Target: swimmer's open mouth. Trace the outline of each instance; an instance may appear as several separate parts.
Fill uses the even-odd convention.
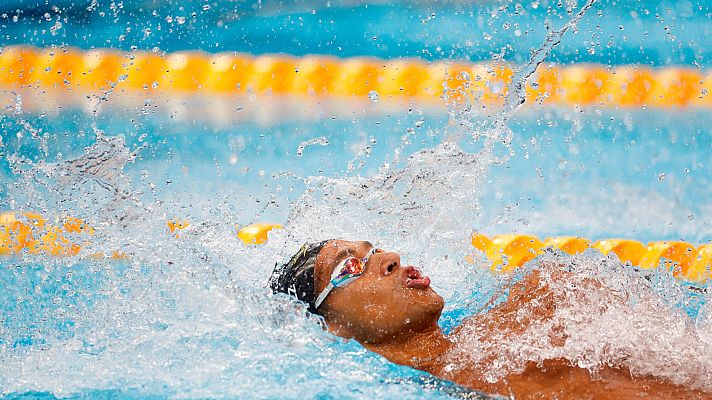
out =
[[[423,276],[421,272],[416,268],[412,266],[408,266],[403,268],[402,279],[403,286],[410,288],[423,289],[427,289],[430,285],[430,278],[426,276]]]

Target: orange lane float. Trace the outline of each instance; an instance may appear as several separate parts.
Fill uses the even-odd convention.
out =
[[[7,255],[18,254],[24,251],[30,254],[43,254],[55,256],[71,256],[79,253],[80,245],[67,238],[67,234],[82,234],[89,235],[93,233],[92,229],[79,219],[69,217],[55,223],[51,223],[38,213],[27,212],[18,214],[10,212],[0,214],[0,255]]]
[[[0,256],[7,256],[23,254],[30,254],[54,256],[78,256],[82,246],[89,244],[89,237],[94,234],[94,229],[81,219],[70,217],[65,217],[61,220],[49,221],[40,214],[33,212],[5,212],[0,214]],[[282,225],[270,223],[255,223],[243,227],[237,231],[237,237],[246,244],[262,244],[267,242],[269,230],[283,228]],[[181,230],[190,227],[190,221],[179,219],[171,219],[166,222],[169,231],[173,236],[178,237]],[[124,259],[128,257],[124,252],[115,251],[108,257],[114,259]],[[104,258],[104,254],[91,254],[90,257]]]
[[[697,247],[689,243],[680,241],[656,241],[645,245],[638,241],[626,239],[607,239],[594,242],[584,238],[571,236],[554,236],[541,241],[535,236],[519,234],[505,234],[488,237],[480,233],[473,233],[471,244],[488,258],[491,272],[508,272],[529,262],[549,247],[571,254],[580,253],[591,247],[605,254],[614,253],[622,263],[644,269],[663,268],[671,272],[674,277],[683,281],[703,284],[712,278],[712,244],[704,244]],[[0,212],[0,256],[27,254],[55,256],[76,256],[87,243],[94,231],[84,220],[70,217],[49,221],[39,213],[29,212]],[[237,236],[246,245],[258,245],[268,242],[268,233],[274,229],[283,229],[282,225],[271,223],[254,223],[238,229]],[[171,219],[166,222],[170,234],[177,237],[182,230],[190,227],[190,221],[182,219]],[[117,259],[127,259],[128,255],[115,250],[108,258]],[[104,258],[104,254],[91,254],[90,257]],[[474,258],[470,256],[469,261],[474,262]]]
[[[20,46],[9,46],[3,48],[0,54],[0,84],[7,87],[15,87],[28,85],[30,71],[34,65],[39,64],[36,60],[39,55],[38,49]]]
[[[672,272],[674,278],[693,283],[705,283],[712,278],[712,244],[704,244],[698,247],[686,242],[678,241],[661,241],[651,242],[647,246],[640,242],[626,239],[612,239],[600,240],[592,244],[589,240],[578,237],[549,237],[542,242],[534,236],[517,234],[496,235],[491,238],[476,232],[472,237],[472,245],[485,254],[491,264],[490,269],[496,271],[509,271],[521,266],[541,253],[544,248],[551,247],[569,254],[580,253],[590,247],[598,250],[604,254],[614,253],[621,262],[643,269],[651,269],[661,267]]]
[[[544,244],[535,237],[527,235],[517,235],[513,234],[497,235],[490,239],[483,235],[475,233],[472,238],[472,244],[478,249],[486,254],[491,263],[490,269],[494,271],[509,271],[531,260],[541,253]]]
[[[154,53],[147,52],[143,53],[138,52],[130,55],[126,55],[121,59],[119,67],[119,75],[115,84],[117,89],[122,90],[145,92],[149,92],[154,91],[165,86],[170,89],[170,81],[171,75],[167,73],[167,62],[166,58]]]
[[[92,93],[98,93],[110,91],[115,83],[119,81],[124,66],[131,61],[123,55],[107,50],[92,50],[85,53],[81,60],[81,66],[78,74],[72,74],[74,87],[83,92]]]
[[[311,95],[315,96],[333,93],[336,80],[336,74],[339,69],[339,64],[337,59],[333,57],[323,56],[306,56],[300,58],[296,61],[295,72],[295,77],[292,82],[289,92],[297,95]]]
[[[264,223],[253,223],[255,224],[248,225],[240,229],[237,234],[238,238],[246,244],[262,244],[267,242],[268,238],[268,233],[273,229],[280,229],[284,227],[278,224]]]
[[[217,54],[210,57],[210,61],[208,67],[201,80],[203,89],[207,91],[220,94],[233,93],[244,93],[248,86],[248,82],[247,77],[252,74],[252,57],[245,55],[221,54]],[[239,74],[233,71],[243,71]]]
[[[632,265],[638,265],[646,250],[645,245],[642,243],[637,241],[625,239],[607,239],[598,241],[592,246],[605,254],[612,252],[617,256],[622,263],[628,263]]]
[[[565,252],[569,254],[575,254],[580,253],[586,250],[592,243],[587,239],[579,237],[567,236],[557,236],[545,239],[542,247],[550,247],[558,249]]]
[[[166,222],[166,223],[169,229],[170,233],[177,237],[179,236],[179,232],[184,229],[190,226],[190,222],[186,220],[172,219],[167,221]]]
[[[256,244],[265,244],[268,240],[268,233],[273,229],[280,229],[284,227],[281,224],[257,222],[240,228],[237,232],[237,237],[245,244],[251,245]],[[178,237],[180,231],[190,226],[190,222],[187,220],[175,219],[167,220],[167,225],[170,231],[174,236]]]
[[[0,86],[10,90],[35,88],[44,91],[77,91],[83,94],[94,94],[116,88],[120,92],[130,92],[175,95],[198,93],[213,94],[269,93],[302,96],[332,96],[344,98],[405,98],[425,102],[441,102],[444,97],[451,101],[482,105],[501,104],[511,82],[516,66],[501,62],[475,63],[456,61],[434,61],[406,58],[387,60],[369,57],[339,58],[323,55],[298,57],[282,54],[253,55],[233,53],[210,54],[197,51],[187,51],[165,54],[148,51],[124,52],[112,49],[98,49],[87,51],[64,47],[37,48],[26,46],[5,46],[0,49]],[[618,107],[712,107],[712,72],[680,67],[649,68],[635,65],[607,66],[592,64],[578,64],[570,65],[542,64],[529,80],[526,87],[527,101],[531,103]]]
[[[705,244],[707,245],[702,245],[698,248],[697,255],[694,261],[691,274],[690,274],[695,281],[699,280],[701,282],[705,281],[705,275],[708,279],[712,279],[712,244]],[[708,272],[707,276],[704,272]]]
[[[694,246],[686,242],[674,241],[661,241],[648,243],[645,254],[640,260],[638,267],[646,269],[656,268],[660,266],[672,271],[674,276],[681,279],[688,280],[694,277],[698,277],[700,271],[694,271],[692,268],[697,255],[697,251]]]

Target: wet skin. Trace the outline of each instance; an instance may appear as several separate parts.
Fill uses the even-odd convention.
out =
[[[430,280],[413,267],[401,265],[399,254],[387,250],[370,256],[363,275],[345,287],[334,289],[317,311],[325,318],[329,331],[341,337],[357,340],[365,347],[396,363],[423,370],[440,377],[484,392],[530,399],[617,399],[640,398],[712,399],[712,394],[688,389],[651,376],[633,376],[626,367],[608,367],[600,370],[595,378],[585,369],[573,366],[568,361],[560,359],[547,360],[541,365],[530,363],[523,372],[509,375],[494,384],[482,380],[485,371],[479,365],[458,365],[458,360],[447,356],[457,346],[455,338],[469,327],[486,330],[484,337],[521,332],[529,325],[551,317],[556,309],[556,300],[545,285],[541,285],[539,272],[535,271],[511,287],[508,299],[488,312],[468,318],[448,336],[444,335],[437,324],[445,302],[430,286]],[[373,248],[370,242],[333,240],[327,243],[317,256],[315,267],[315,290],[317,295],[326,287],[332,272],[339,262],[350,256],[363,257]],[[514,318],[515,312],[531,302],[536,302],[537,314],[524,323]],[[566,272],[555,273],[556,279],[566,279]]]

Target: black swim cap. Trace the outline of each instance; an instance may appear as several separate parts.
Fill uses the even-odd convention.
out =
[[[289,262],[280,266],[276,264],[268,284],[274,293],[284,293],[295,297],[308,305],[308,311],[315,314],[317,313],[315,306],[316,297],[314,286],[314,268],[317,255],[328,241],[328,240],[316,243],[305,243],[295,255],[291,258]]]

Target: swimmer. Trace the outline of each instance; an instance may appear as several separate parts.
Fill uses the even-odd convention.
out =
[[[479,391],[516,398],[559,399],[625,399],[629,398],[682,399],[712,399],[712,394],[679,386],[655,376],[635,376],[624,366],[609,366],[599,369],[594,376],[586,369],[573,365],[565,359],[550,359],[538,364],[531,362],[521,371],[509,374],[495,382],[484,379],[488,367],[483,363],[466,362],[462,357],[454,357],[463,336],[476,329],[480,338],[497,337],[522,332],[530,325],[551,317],[560,301],[544,283],[541,270],[535,270],[510,287],[507,300],[483,313],[470,317],[448,335],[443,333],[437,323],[444,306],[444,299],[432,289],[430,279],[413,266],[403,266],[397,253],[380,249],[365,241],[330,240],[306,245],[286,264],[275,268],[269,283],[273,291],[289,294],[304,302],[310,312],[322,316],[328,331],[343,338],[356,340],[368,349],[395,363],[422,370],[436,376]],[[554,279],[565,280],[571,273],[550,264]],[[523,319],[516,312],[526,306],[536,311]],[[496,347],[498,342],[479,338],[484,346]],[[602,290],[600,282],[591,279],[591,287]],[[567,340],[552,333],[552,342]]]

